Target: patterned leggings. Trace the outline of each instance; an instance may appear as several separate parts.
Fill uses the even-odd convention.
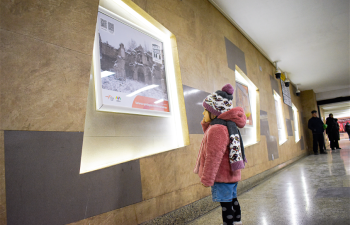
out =
[[[232,202],[220,202],[220,203],[222,207],[222,211],[223,225],[232,225],[233,223],[234,222],[241,221],[241,211],[239,203],[236,197],[232,200]]]

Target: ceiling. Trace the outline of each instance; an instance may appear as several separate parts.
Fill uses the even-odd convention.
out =
[[[331,112],[335,118],[341,118],[350,117],[350,101],[346,101],[342,102],[323,105],[318,106],[324,110],[324,117],[325,115],[326,119]]]
[[[349,16],[350,7],[349,0],[263,0],[208,0],[221,12],[250,40],[271,61],[279,61],[278,65],[282,71],[287,72],[290,79],[294,84],[298,84],[300,90],[306,90],[313,89],[316,93],[344,88],[350,88],[350,60],[349,55],[350,51],[349,28],[350,14]]]

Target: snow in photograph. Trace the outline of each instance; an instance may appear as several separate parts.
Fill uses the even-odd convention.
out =
[[[110,17],[99,12],[99,18],[101,26],[99,28],[99,40],[101,72],[108,71],[113,74],[102,78],[102,89],[110,90],[128,94],[150,85],[157,85],[156,87],[139,93],[137,95],[158,99],[168,100],[168,95],[167,91],[166,78],[164,63],[163,43],[145,34]],[[108,27],[114,28],[106,30],[104,26],[107,20]]]

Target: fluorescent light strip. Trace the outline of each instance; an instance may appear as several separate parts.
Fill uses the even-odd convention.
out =
[[[127,97],[131,97],[135,95],[144,91],[158,87],[160,85],[151,85],[144,87],[132,93],[127,95]]]

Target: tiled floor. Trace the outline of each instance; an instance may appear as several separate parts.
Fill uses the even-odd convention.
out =
[[[343,225],[350,224],[350,141],[347,139],[340,141],[341,150],[329,151],[327,155],[312,155],[308,156],[282,171],[273,177],[238,197],[242,210],[242,221],[243,225],[321,225]],[[190,223],[190,225],[217,225],[222,224],[221,215],[221,206],[205,215]]]

